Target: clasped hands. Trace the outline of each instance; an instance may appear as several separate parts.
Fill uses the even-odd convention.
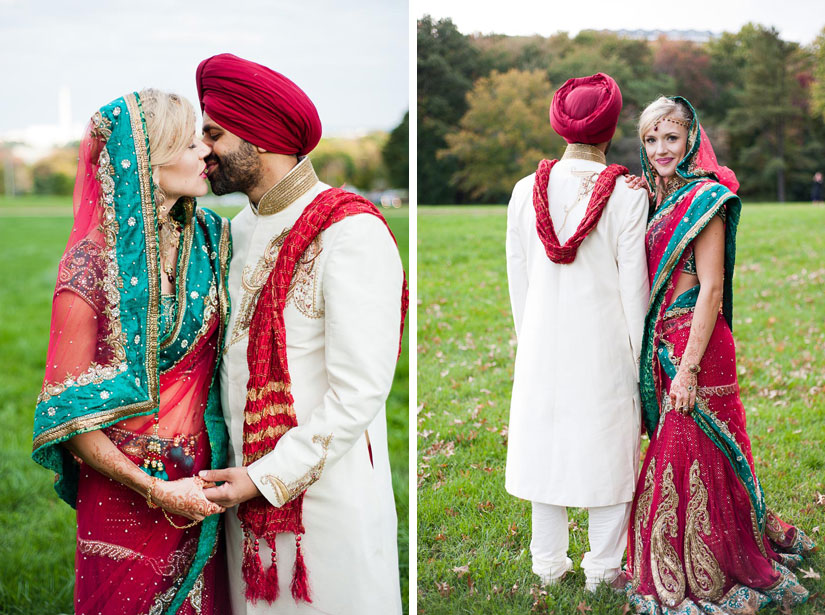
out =
[[[201,521],[207,516],[223,512],[224,508],[210,501],[204,494],[204,487],[209,487],[210,483],[206,483],[199,476],[193,476],[170,481],[156,480],[150,490],[152,502],[169,513],[185,517],[195,521]]]
[[[152,491],[152,501],[168,512],[186,517],[196,521],[201,521],[207,516],[224,512],[228,508],[261,495],[257,487],[249,477],[246,467],[237,467],[218,470],[206,470],[199,472],[198,476],[184,478],[172,481],[157,481]],[[224,482],[219,487],[217,482]]]

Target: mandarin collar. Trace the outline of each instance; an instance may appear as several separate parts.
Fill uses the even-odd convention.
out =
[[[607,164],[605,154],[599,149],[592,145],[580,143],[568,143],[561,160],[577,159],[597,162],[606,166]]]
[[[303,157],[293,169],[262,196],[258,204],[251,204],[253,210],[257,215],[266,216],[278,213],[286,208],[311,189],[319,180],[315,172],[309,157]]]

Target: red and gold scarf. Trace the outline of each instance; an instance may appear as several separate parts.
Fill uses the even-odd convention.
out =
[[[559,243],[550,214],[548,196],[548,183],[551,170],[558,160],[545,160],[540,161],[535,177],[533,192],[533,202],[536,214],[536,224],[539,237],[544,245],[547,256],[555,263],[566,264],[573,262],[580,244],[596,226],[611,195],[618,177],[628,173],[628,168],[613,163],[600,173],[595,185],[584,216],[576,231],[563,246]]]
[[[248,465],[272,451],[283,434],[297,425],[287,360],[286,332],[283,315],[287,295],[296,265],[311,242],[325,229],[348,216],[365,213],[374,215],[387,225],[386,220],[372,203],[357,195],[337,188],[331,188],[321,193],[307,206],[290,231],[279,253],[275,266],[261,291],[250,325],[247,358],[250,376],[247,386],[247,398],[244,415],[243,444],[244,466]],[[302,521],[303,492],[279,508],[270,505],[264,497],[258,497],[240,504],[238,514],[244,533],[242,572],[246,585],[246,598],[255,603],[259,598],[272,603],[278,596],[276,537],[278,533],[291,532],[296,535],[296,556],[291,587],[293,599],[311,602],[306,568],[300,546],[300,537],[305,531]],[[259,539],[264,539],[272,550],[271,565],[265,572],[258,550]],[[401,334],[408,306],[407,280],[404,275],[401,300]]]

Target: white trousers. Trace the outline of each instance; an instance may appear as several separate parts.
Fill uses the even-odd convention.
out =
[[[621,572],[621,564],[626,545],[631,502],[627,502],[615,505],[589,508],[588,534],[590,549],[584,556],[581,564],[588,582],[611,581]],[[532,538],[530,546],[533,564],[532,571],[545,579],[555,579],[571,568],[572,563],[567,556],[569,545],[567,507],[532,502]]]

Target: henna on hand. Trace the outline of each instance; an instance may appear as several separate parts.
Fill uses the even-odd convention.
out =
[[[208,500],[203,493],[203,481],[198,477],[191,477],[170,481],[159,481],[153,492],[153,501],[160,506],[167,512],[179,515],[197,521],[201,521],[207,516],[223,512],[224,508]]]
[[[670,392],[670,398],[674,408],[681,413],[687,415],[691,413],[695,405],[698,382],[696,374],[691,373],[684,369],[680,369],[671,383]]]

